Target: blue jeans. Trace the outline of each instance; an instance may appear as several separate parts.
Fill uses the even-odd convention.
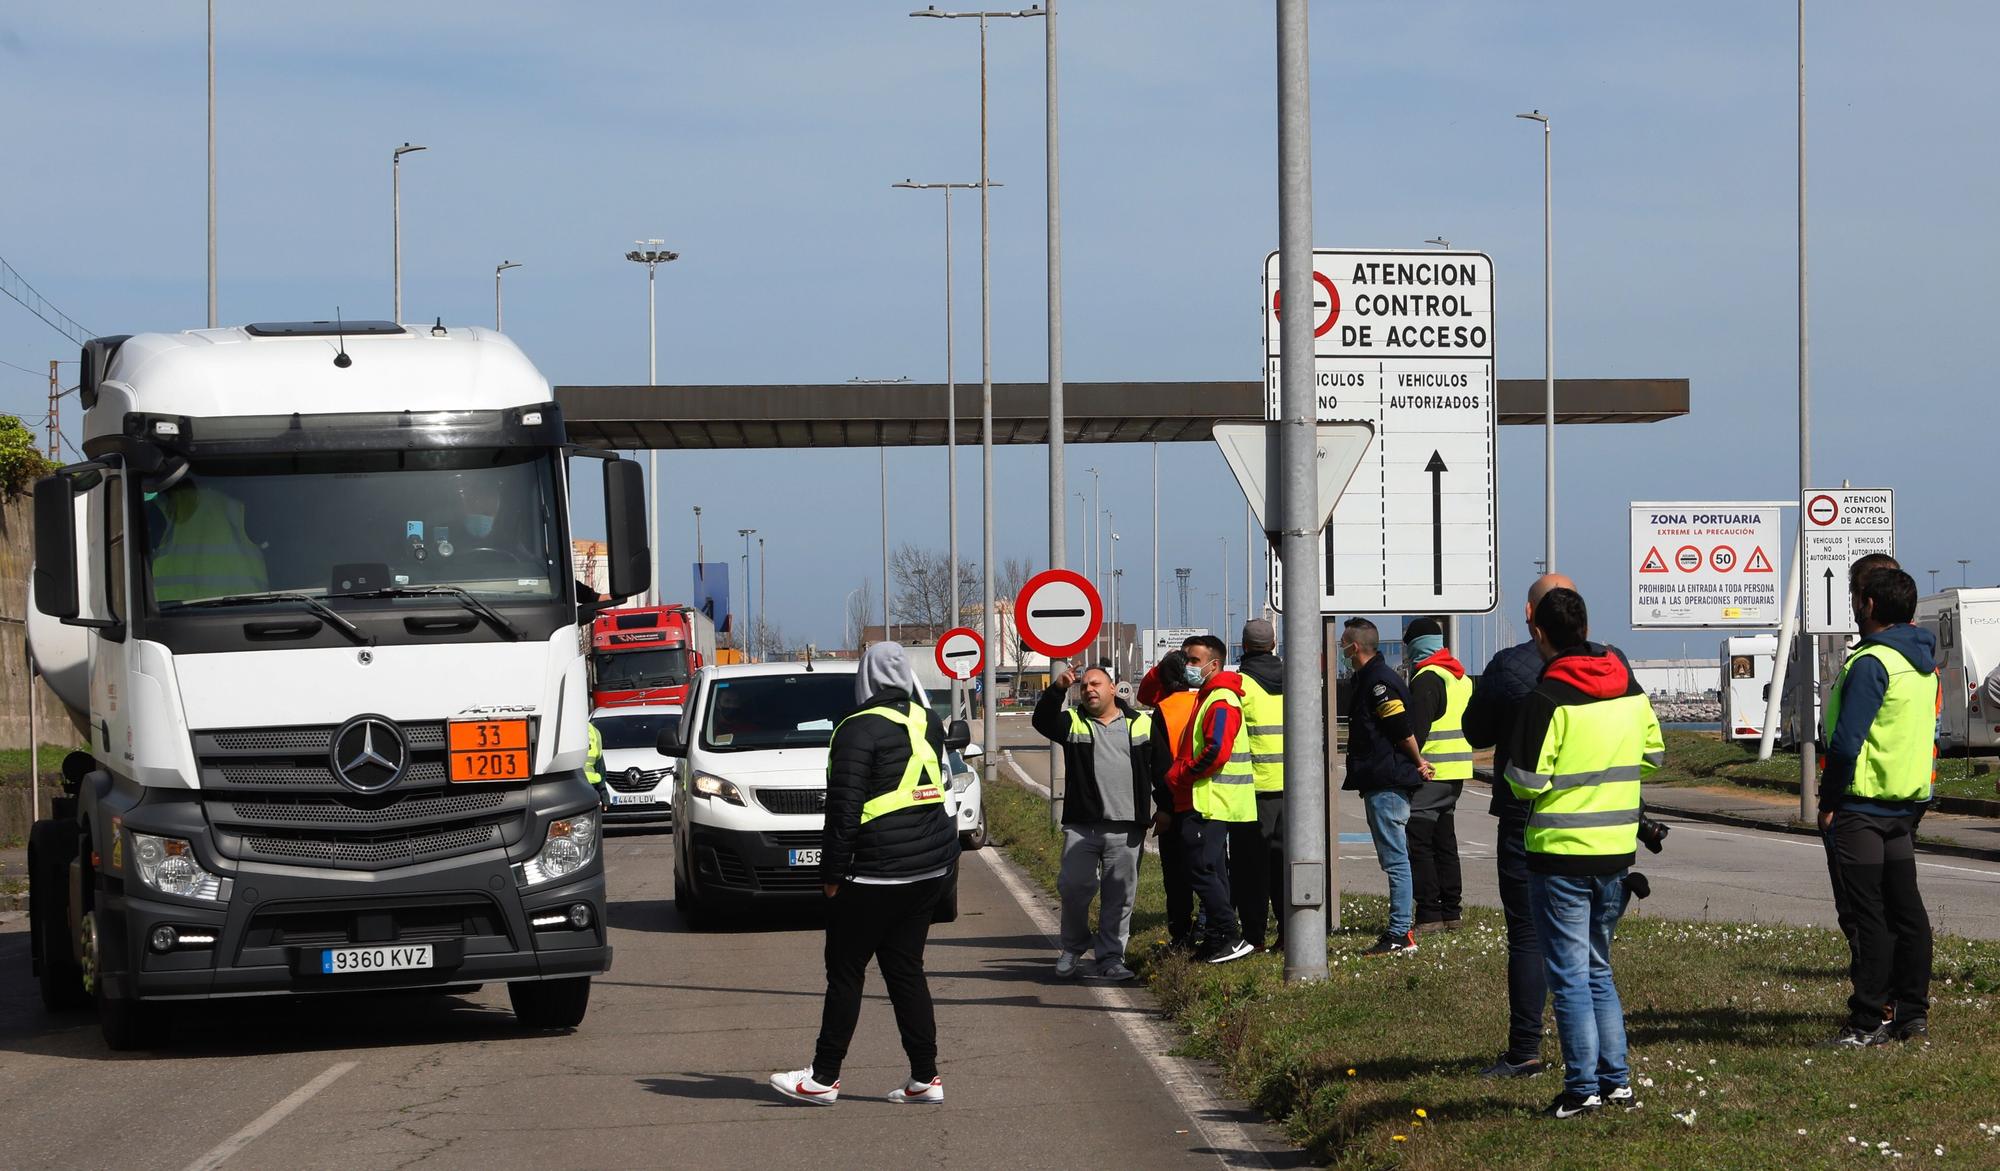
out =
[[[1409,792],[1387,787],[1363,794],[1367,820],[1380,866],[1387,876],[1390,907],[1387,934],[1400,938],[1408,934],[1414,926],[1414,892],[1406,829],[1410,814]]]
[[[1603,1093],[1629,1084],[1628,1052],[1623,1012],[1610,961],[1611,940],[1625,903],[1622,872],[1609,876],[1529,875],[1529,888],[1565,1064],[1564,1090],[1579,1095]]]

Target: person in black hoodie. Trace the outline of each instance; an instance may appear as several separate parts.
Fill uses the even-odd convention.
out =
[[[1491,1078],[1535,1076],[1545,1069],[1541,1053],[1548,993],[1540,945],[1530,904],[1525,832],[1530,807],[1504,781],[1522,708],[1539,680],[1544,661],[1532,640],[1497,651],[1478,678],[1464,717],[1466,738],[1475,749],[1493,748],[1493,778],[1490,811],[1496,816],[1496,867],[1508,941],[1507,981],[1510,1004],[1510,1025],[1507,1049],[1481,1075]],[[1539,577],[1528,590],[1524,618],[1531,623],[1536,605],[1552,588],[1575,589],[1574,581],[1559,573]]]
[[[867,648],[856,676],[857,710],[836,726],[829,748],[820,877],[829,903],[825,952],[828,984],[815,1056],[806,1068],[772,1074],[769,1084],[787,1098],[815,1105],[832,1105],[838,1099],[840,1069],[857,1022],[866,966],[874,958],[886,984],[910,1067],[909,1082],[887,1096],[897,1104],[942,1103],[933,1007],[923,967],[923,953],[933,913],[951,878],[958,854],[957,830],[944,809],[944,731],[938,716],[916,701],[915,675],[900,645],[886,641]]]

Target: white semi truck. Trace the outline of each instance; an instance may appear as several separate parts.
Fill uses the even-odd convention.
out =
[[[32,959],[50,1007],[95,1006],[106,1041],[118,1050],[155,1044],[180,1000],[507,983],[516,1015],[526,1027],[573,1027],[586,1013],[592,976],[609,968],[597,798],[585,779],[588,629],[597,609],[646,589],[649,558],[638,464],[569,447],[550,385],[508,339],[484,329],[300,322],[98,339],[83,347],[84,458],[36,484],[30,652],[89,748],[66,760],[64,793],[30,836]],[[613,600],[580,604],[570,569],[569,467],[601,460]]]

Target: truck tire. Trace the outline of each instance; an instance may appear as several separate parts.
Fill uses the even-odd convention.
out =
[[[590,994],[591,978],[586,976],[554,980],[514,982],[508,985],[510,1001],[518,1022],[524,1027],[539,1030],[572,1029],[579,1025],[586,1015]]]
[[[96,911],[91,911],[84,917],[84,975],[96,1005],[101,1034],[108,1049],[118,1052],[152,1048],[160,1044],[166,1035],[166,1017],[162,1006],[133,999],[110,997],[98,966],[101,954],[97,936]]]
[[[59,822],[45,821],[34,824],[29,838],[30,926],[41,998],[47,1011],[66,1012],[87,1007],[92,1001],[85,988],[68,927],[68,867],[77,850],[74,828]]]

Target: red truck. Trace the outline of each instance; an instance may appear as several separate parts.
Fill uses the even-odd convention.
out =
[[[716,642],[714,623],[705,613],[689,605],[677,605],[609,610],[595,618],[592,631],[592,703],[595,708],[643,704],[683,704],[693,671],[715,660]]]

